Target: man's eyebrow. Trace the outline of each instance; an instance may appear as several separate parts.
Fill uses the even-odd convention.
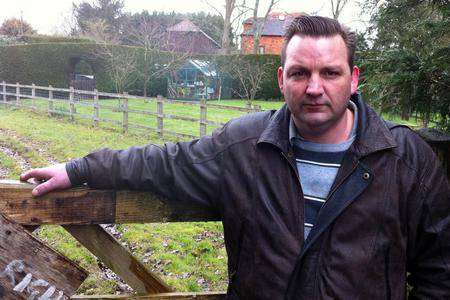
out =
[[[288,72],[292,70],[307,70],[309,69],[305,66],[301,65],[291,65],[286,71]]]
[[[325,66],[321,69],[332,70],[340,70],[344,67],[340,65],[327,65]]]

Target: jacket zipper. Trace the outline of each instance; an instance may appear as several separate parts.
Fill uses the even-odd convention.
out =
[[[385,277],[386,295],[386,299],[389,300],[391,299],[391,295],[390,278],[389,274],[390,254],[390,249],[389,245],[387,245],[384,250],[384,255],[385,273]]]
[[[358,161],[348,173],[329,193],[327,197],[325,202],[324,202],[319,210],[317,217],[318,218],[323,208],[327,203],[331,196],[342,184],[355,170],[359,164],[359,159]],[[293,165],[291,161],[286,154],[282,151],[281,150],[282,155],[286,160],[289,164],[292,169],[293,169],[297,179],[298,184],[300,185],[300,189],[301,189],[301,185],[299,176],[297,168]],[[302,226],[304,232],[304,221],[302,225]],[[291,155],[293,154],[290,151]]]
[[[317,220],[320,214],[323,210],[323,207],[328,203],[330,198],[335,192],[342,184],[355,170],[359,164],[359,160],[348,173],[345,177],[342,178],[338,184],[336,184],[334,188],[329,192],[325,202],[324,202],[319,210],[317,217]]]

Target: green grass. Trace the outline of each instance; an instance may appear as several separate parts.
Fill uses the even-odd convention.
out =
[[[12,178],[16,178],[20,175],[21,171],[20,167],[17,164],[12,158],[2,152],[0,152],[0,168],[4,169],[8,171],[8,175]]]

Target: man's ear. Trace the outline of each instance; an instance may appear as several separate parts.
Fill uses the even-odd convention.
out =
[[[283,73],[283,68],[284,67],[280,66],[277,71],[278,84],[281,92],[284,96],[284,90]]]
[[[352,71],[351,88],[351,94],[357,93],[356,92],[358,88],[358,85],[360,72],[359,68],[356,66],[354,66]]]

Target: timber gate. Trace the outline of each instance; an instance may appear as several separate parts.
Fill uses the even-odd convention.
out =
[[[99,224],[112,223],[134,223],[180,221],[216,221],[213,216],[208,215],[203,211],[181,204],[177,206],[170,206],[160,198],[148,192],[114,191],[110,190],[96,190],[85,188],[78,188],[54,192],[38,198],[31,197],[32,184],[17,181],[4,180],[0,182],[0,299],[25,299],[48,300],[79,299],[189,299],[209,300],[225,299],[225,292],[181,293],[175,292],[155,274],[150,271]],[[135,291],[137,295],[101,295],[95,296],[73,295],[87,276],[87,272],[65,257],[51,249],[28,232],[43,224],[60,224],[84,246],[122,279]]]

